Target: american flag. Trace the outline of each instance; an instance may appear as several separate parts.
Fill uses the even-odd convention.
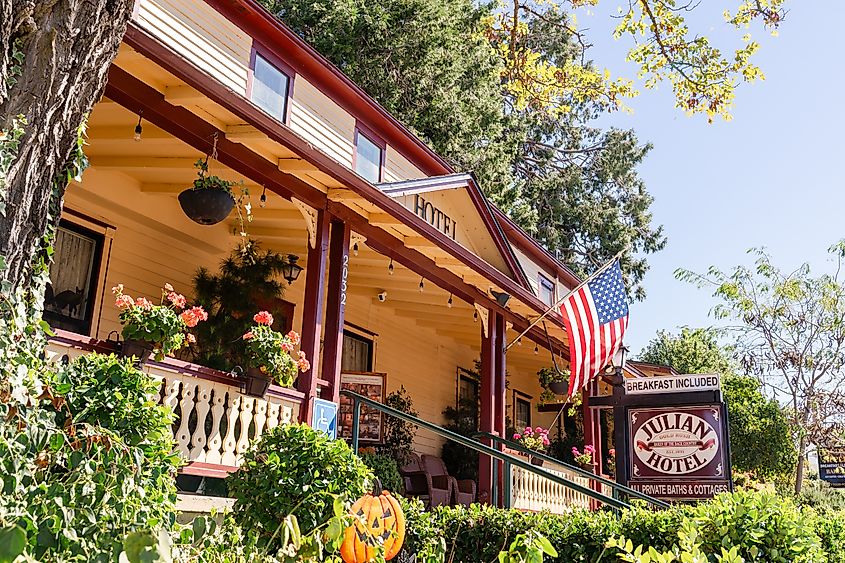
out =
[[[583,388],[606,366],[622,344],[623,337],[628,323],[628,305],[619,263],[617,259],[612,265],[565,299],[561,305],[561,311],[568,337],[571,373],[569,384],[569,397],[573,395]]]

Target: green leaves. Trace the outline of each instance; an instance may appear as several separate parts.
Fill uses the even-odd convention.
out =
[[[22,554],[26,546],[26,533],[18,526],[14,525],[0,528],[0,563],[10,563],[15,560],[18,556]]]

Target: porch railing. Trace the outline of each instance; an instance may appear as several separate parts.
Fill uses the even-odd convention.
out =
[[[183,473],[216,477],[221,477],[237,469],[251,441],[273,427],[297,421],[299,416],[302,394],[295,390],[272,386],[263,399],[242,394],[239,380],[222,372],[167,357],[163,362],[150,361],[143,370],[162,381],[158,398],[161,403],[172,407],[175,417],[172,427],[176,447],[187,464],[182,469]],[[64,357],[72,358],[94,352],[108,353],[116,351],[113,343],[98,341],[58,330],[57,337],[51,339],[47,348],[48,357],[58,360]]]
[[[352,443],[353,450],[357,453],[359,444],[359,423],[361,407],[363,405],[423,428],[437,435],[501,462],[505,468],[504,474],[508,476],[511,467],[542,478],[556,485],[587,497],[593,501],[617,509],[630,508],[629,503],[592,489],[588,485],[567,479],[566,475],[555,472],[533,465],[526,459],[509,454],[448,430],[437,425],[395,409],[348,390],[340,390],[342,394],[353,400]],[[503,506],[511,509],[513,497],[511,491],[512,479],[505,479],[503,485]],[[493,471],[493,481],[494,504],[496,504],[496,495],[499,487],[496,478],[497,472]],[[663,505],[662,501],[647,497],[654,505]]]
[[[473,437],[484,440],[490,440],[495,444],[499,444],[524,456],[542,460],[544,465],[555,466],[548,471],[565,477],[569,480],[580,483],[619,499],[636,499],[644,501],[658,508],[668,508],[670,504],[576,466],[571,465],[543,453],[528,449],[520,444],[499,436],[485,432],[477,432]],[[570,490],[564,490],[541,477],[529,475],[517,468],[506,466],[504,473],[511,476],[512,484],[511,488],[513,503],[526,505],[527,510],[540,510],[547,508],[553,512],[563,506],[584,505],[585,497],[575,498]]]

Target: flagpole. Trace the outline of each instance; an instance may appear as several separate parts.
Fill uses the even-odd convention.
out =
[[[540,316],[529,324],[529,326],[523,331],[510,343],[505,346],[505,353],[517,342],[535,326],[540,322],[550,313],[560,306],[559,305],[569,297],[610,267],[615,262],[616,262],[627,249],[627,247],[620,251],[612,258],[600,268],[559,299],[552,305]]]

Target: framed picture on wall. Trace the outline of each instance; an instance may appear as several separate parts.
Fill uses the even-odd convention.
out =
[[[340,374],[341,389],[354,392],[384,404],[386,392],[386,373],[358,372],[344,372]],[[359,425],[359,441],[371,443],[381,443],[383,439],[383,413],[362,404]],[[353,408],[353,402],[351,398],[341,395],[339,409],[339,437],[350,440],[352,436]]]

